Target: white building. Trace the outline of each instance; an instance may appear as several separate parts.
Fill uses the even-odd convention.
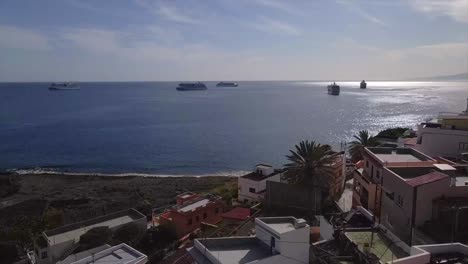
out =
[[[297,219],[293,217],[262,217],[255,219],[255,226],[256,236],[250,237],[234,237],[218,238],[198,239],[194,240],[194,247],[187,249],[197,263],[229,264],[240,263],[251,263],[260,264],[267,263],[290,264],[309,263],[310,233],[310,226],[302,219]]]
[[[423,245],[415,246],[411,247],[411,255],[407,257],[394,260],[390,263],[397,264],[420,264],[443,263],[465,263],[468,258],[468,246],[460,243],[449,243],[445,244],[437,244]]]
[[[108,245],[104,245],[100,247],[83,252],[76,254],[71,255],[61,262],[57,262],[57,264],[143,264],[147,263],[148,259],[146,255],[131,247],[124,243],[117,245],[112,247]]]
[[[437,118],[418,125],[417,134],[417,141],[414,147],[420,151],[434,157],[437,156],[459,158],[462,153],[468,152],[468,102],[467,104],[467,110],[461,113],[441,113]]]
[[[281,182],[282,170],[275,170],[272,166],[263,164],[257,164],[254,171],[238,178],[238,201],[246,203],[253,204],[261,201],[264,197],[266,189],[266,182],[269,181]]]
[[[42,235],[35,243],[34,256],[30,259],[34,259],[34,263],[43,264],[55,263],[64,259],[70,255],[79,245],[79,241],[81,236],[91,229],[97,227],[108,227],[114,231],[127,224],[135,224],[138,228],[140,234],[135,234],[135,238],[143,235],[147,227],[147,223],[146,216],[134,209],[128,209],[87,220],[49,230],[43,232]]]

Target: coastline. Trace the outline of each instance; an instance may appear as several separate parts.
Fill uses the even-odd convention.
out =
[[[63,216],[63,223],[66,224],[90,218],[96,216],[133,207],[150,216],[152,208],[163,207],[174,203],[176,194],[190,191],[203,193],[211,191],[216,188],[237,181],[237,176],[201,176],[197,177],[189,176],[167,177],[127,175],[123,176],[87,174],[73,175],[61,173],[47,174],[19,174],[11,173],[0,173],[0,223],[8,222],[9,217],[15,215],[19,211],[28,211],[28,208],[34,208],[31,212],[35,212],[36,216],[43,215],[51,208],[60,212]]]

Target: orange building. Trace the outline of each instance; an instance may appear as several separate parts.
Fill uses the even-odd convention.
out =
[[[200,228],[202,223],[207,224],[214,225],[222,221],[222,214],[225,206],[224,203],[220,197],[209,194],[204,196],[200,196],[194,193],[188,192],[176,196],[176,205],[173,207],[158,215],[153,214],[153,224],[166,226],[174,228],[176,235],[180,238]]]

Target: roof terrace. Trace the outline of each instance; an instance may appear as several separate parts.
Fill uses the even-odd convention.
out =
[[[412,163],[420,165],[425,164],[432,164],[437,162],[430,157],[414,149],[410,148],[399,148],[377,147],[369,147],[371,148],[366,148],[367,152],[381,163],[383,164],[399,166],[410,165],[407,163]]]
[[[134,209],[129,209],[127,210],[121,211],[90,219],[72,224],[49,230],[43,232],[44,236],[49,244],[49,245],[53,245],[72,240],[76,242],[79,240],[80,236],[84,234],[91,229],[95,227],[102,226],[107,226],[111,228],[129,223],[142,218],[147,218],[142,214]]]
[[[127,264],[146,263],[147,256],[126,244],[119,244],[119,245],[109,248],[80,260],[76,261],[70,264]]]
[[[198,250],[191,249],[190,252],[196,254],[200,252],[207,252],[202,256],[195,256],[196,258],[207,259],[215,258],[220,263],[232,264],[236,263],[247,263],[266,258],[271,256],[270,249],[263,243],[255,237],[237,237],[235,238],[215,238],[194,240],[194,245]],[[209,260],[202,263],[210,263]],[[215,263],[217,262],[210,262]]]
[[[365,247],[369,246],[369,251],[375,255],[379,258],[380,262],[385,263],[396,259],[405,257],[408,255],[389,239],[379,232],[374,232],[372,240],[372,231],[354,231],[352,232],[345,232],[346,237],[352,242],[358,246],[359,250],[364,252]]]

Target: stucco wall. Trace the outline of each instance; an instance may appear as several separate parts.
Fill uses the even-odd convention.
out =
[[[418,139],[422,137],[422,140],[421,144],[416,144],[415,148],[431,156],[443,156],[456,157],[460,154],[468,151],[466,150],[460,149],[459,143],[468,143],[468,131],[454,130],[434,128],[425,128],[419,127],[417,132],[418,136]]]

